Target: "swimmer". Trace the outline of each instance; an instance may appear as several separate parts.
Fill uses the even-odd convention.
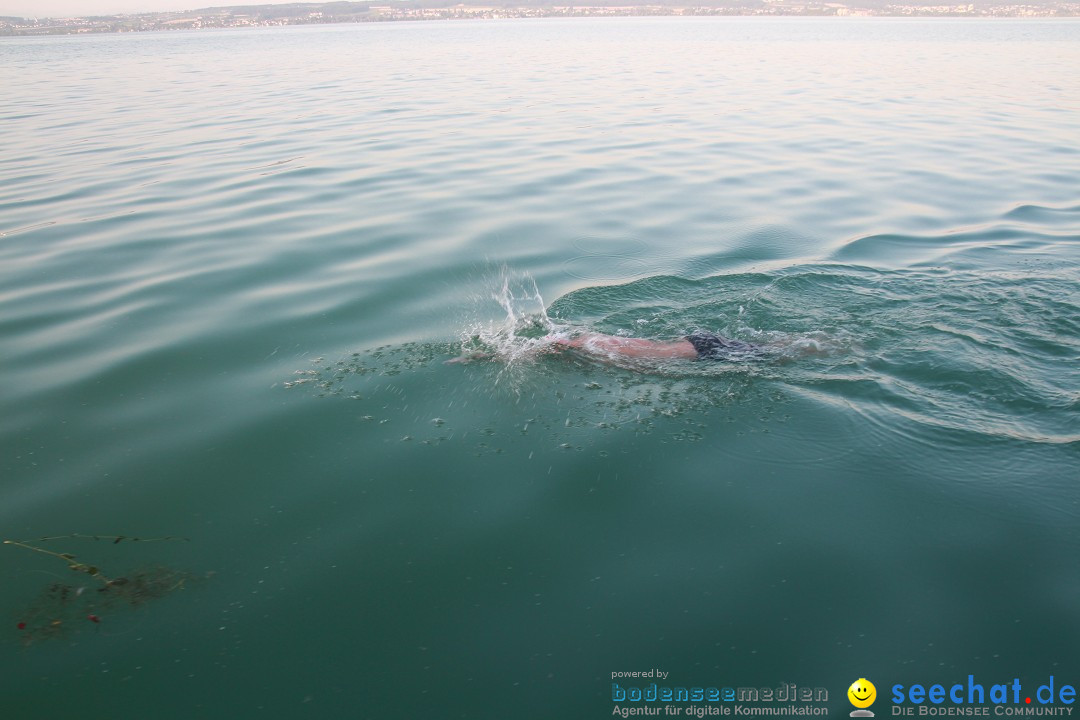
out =
[[[672,359],[734,361],[763,358],[767,353],[765,346],[728,338],[714,333],[705,332],[692,334],[680,339],[668,341],[658,341],[641,338],[623,337],[591,332],[586,332],[575,336],[550,335],[543,339],[550,342],[537,347],[539,352],[550,352],[564,349],[578,352],[605,361],[618,363],[623,360],[668,360]],[[447,363],[466,363],[493,357],[493,353],[475,352],[464,356],[447,361]]]
[[[766,354],[763,346],[729,338],[713,333],[704,332],[692,334],[678,340],[666,341],[656,341],[640,338],[622,337],[590,332],[570,338],[553,338],[553,343],[605,359],[634,359],[657,360],[674,359],[735,361],[762,357]]]

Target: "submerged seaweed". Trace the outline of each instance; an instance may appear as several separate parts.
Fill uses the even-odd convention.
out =
[[[79,580],[49,582],[20,613],[15,628],[24,647],[47,640],[62,638],[107,622],[119,612],[136,608],[180,590],[205,577],[162,565],[152,565],[135,568],[122,575],[108,576],[98,565],[81,562],[75,555],[47,550],[31,543],[62,539],[108,540],[111,546],[123,542],[149,542],[185,539],[176,537],[142,538],[123,536],[75,535],[38,538],[31,541],[4,540],[3,544],[22,548],[59,559],[67,563],[69,570],[78,574]]]

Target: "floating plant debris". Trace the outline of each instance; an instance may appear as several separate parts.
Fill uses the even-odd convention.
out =
[[[4,540],[3,544],[54,557],[65,562],[70,570],[80,575],[79,580],[52,582],[45,586],[21,614],[16,626],[23,646],[64,636],[92,626],[107,626],[109,618],[122,611],[138,607],[182,589],[201,577],[188,572],[158,565],[137,568],[122,575],[106,574],[99,565],[84,562],[72,553],[52,551],[32,544],[55,540],[83,540],[106,541],[110,545],[126,542],[151,542],[188,539],[174,536],[147,538],[119,535],[112,536],[73,534],[38,538],[34,540]]]

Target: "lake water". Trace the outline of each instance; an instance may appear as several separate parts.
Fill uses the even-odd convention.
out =
[[[881,717],[893,684],[967,682],[1080,683],[1080,21],[660,18],[420,23],[18,39],[0,42],[0,525],[7,540],[88,534],[188,538],[150,543],[76,537],[28,543],[76,560],[0,545],[3,701],[10,718],[602,718],[612,716],[612,673],[661,668],[672,685],[827,687],[830,716],[846,717],[848,684],[863,676],[877,684]],[[587,330],[662,339],[704,330],[788,348],[767,360],[611,366],[577,354],[536,352],[548,333]],[[443,361],[479,349],[496,357],[463,365]]]

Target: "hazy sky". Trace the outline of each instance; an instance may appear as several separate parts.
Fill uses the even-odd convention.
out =
[[[185,10],[205,7],[256,4],[282,4],[299,0],[0,0],[0,15],[28,17],[48,17],[81,16],[98,14],[131,13],[150,11]]]

